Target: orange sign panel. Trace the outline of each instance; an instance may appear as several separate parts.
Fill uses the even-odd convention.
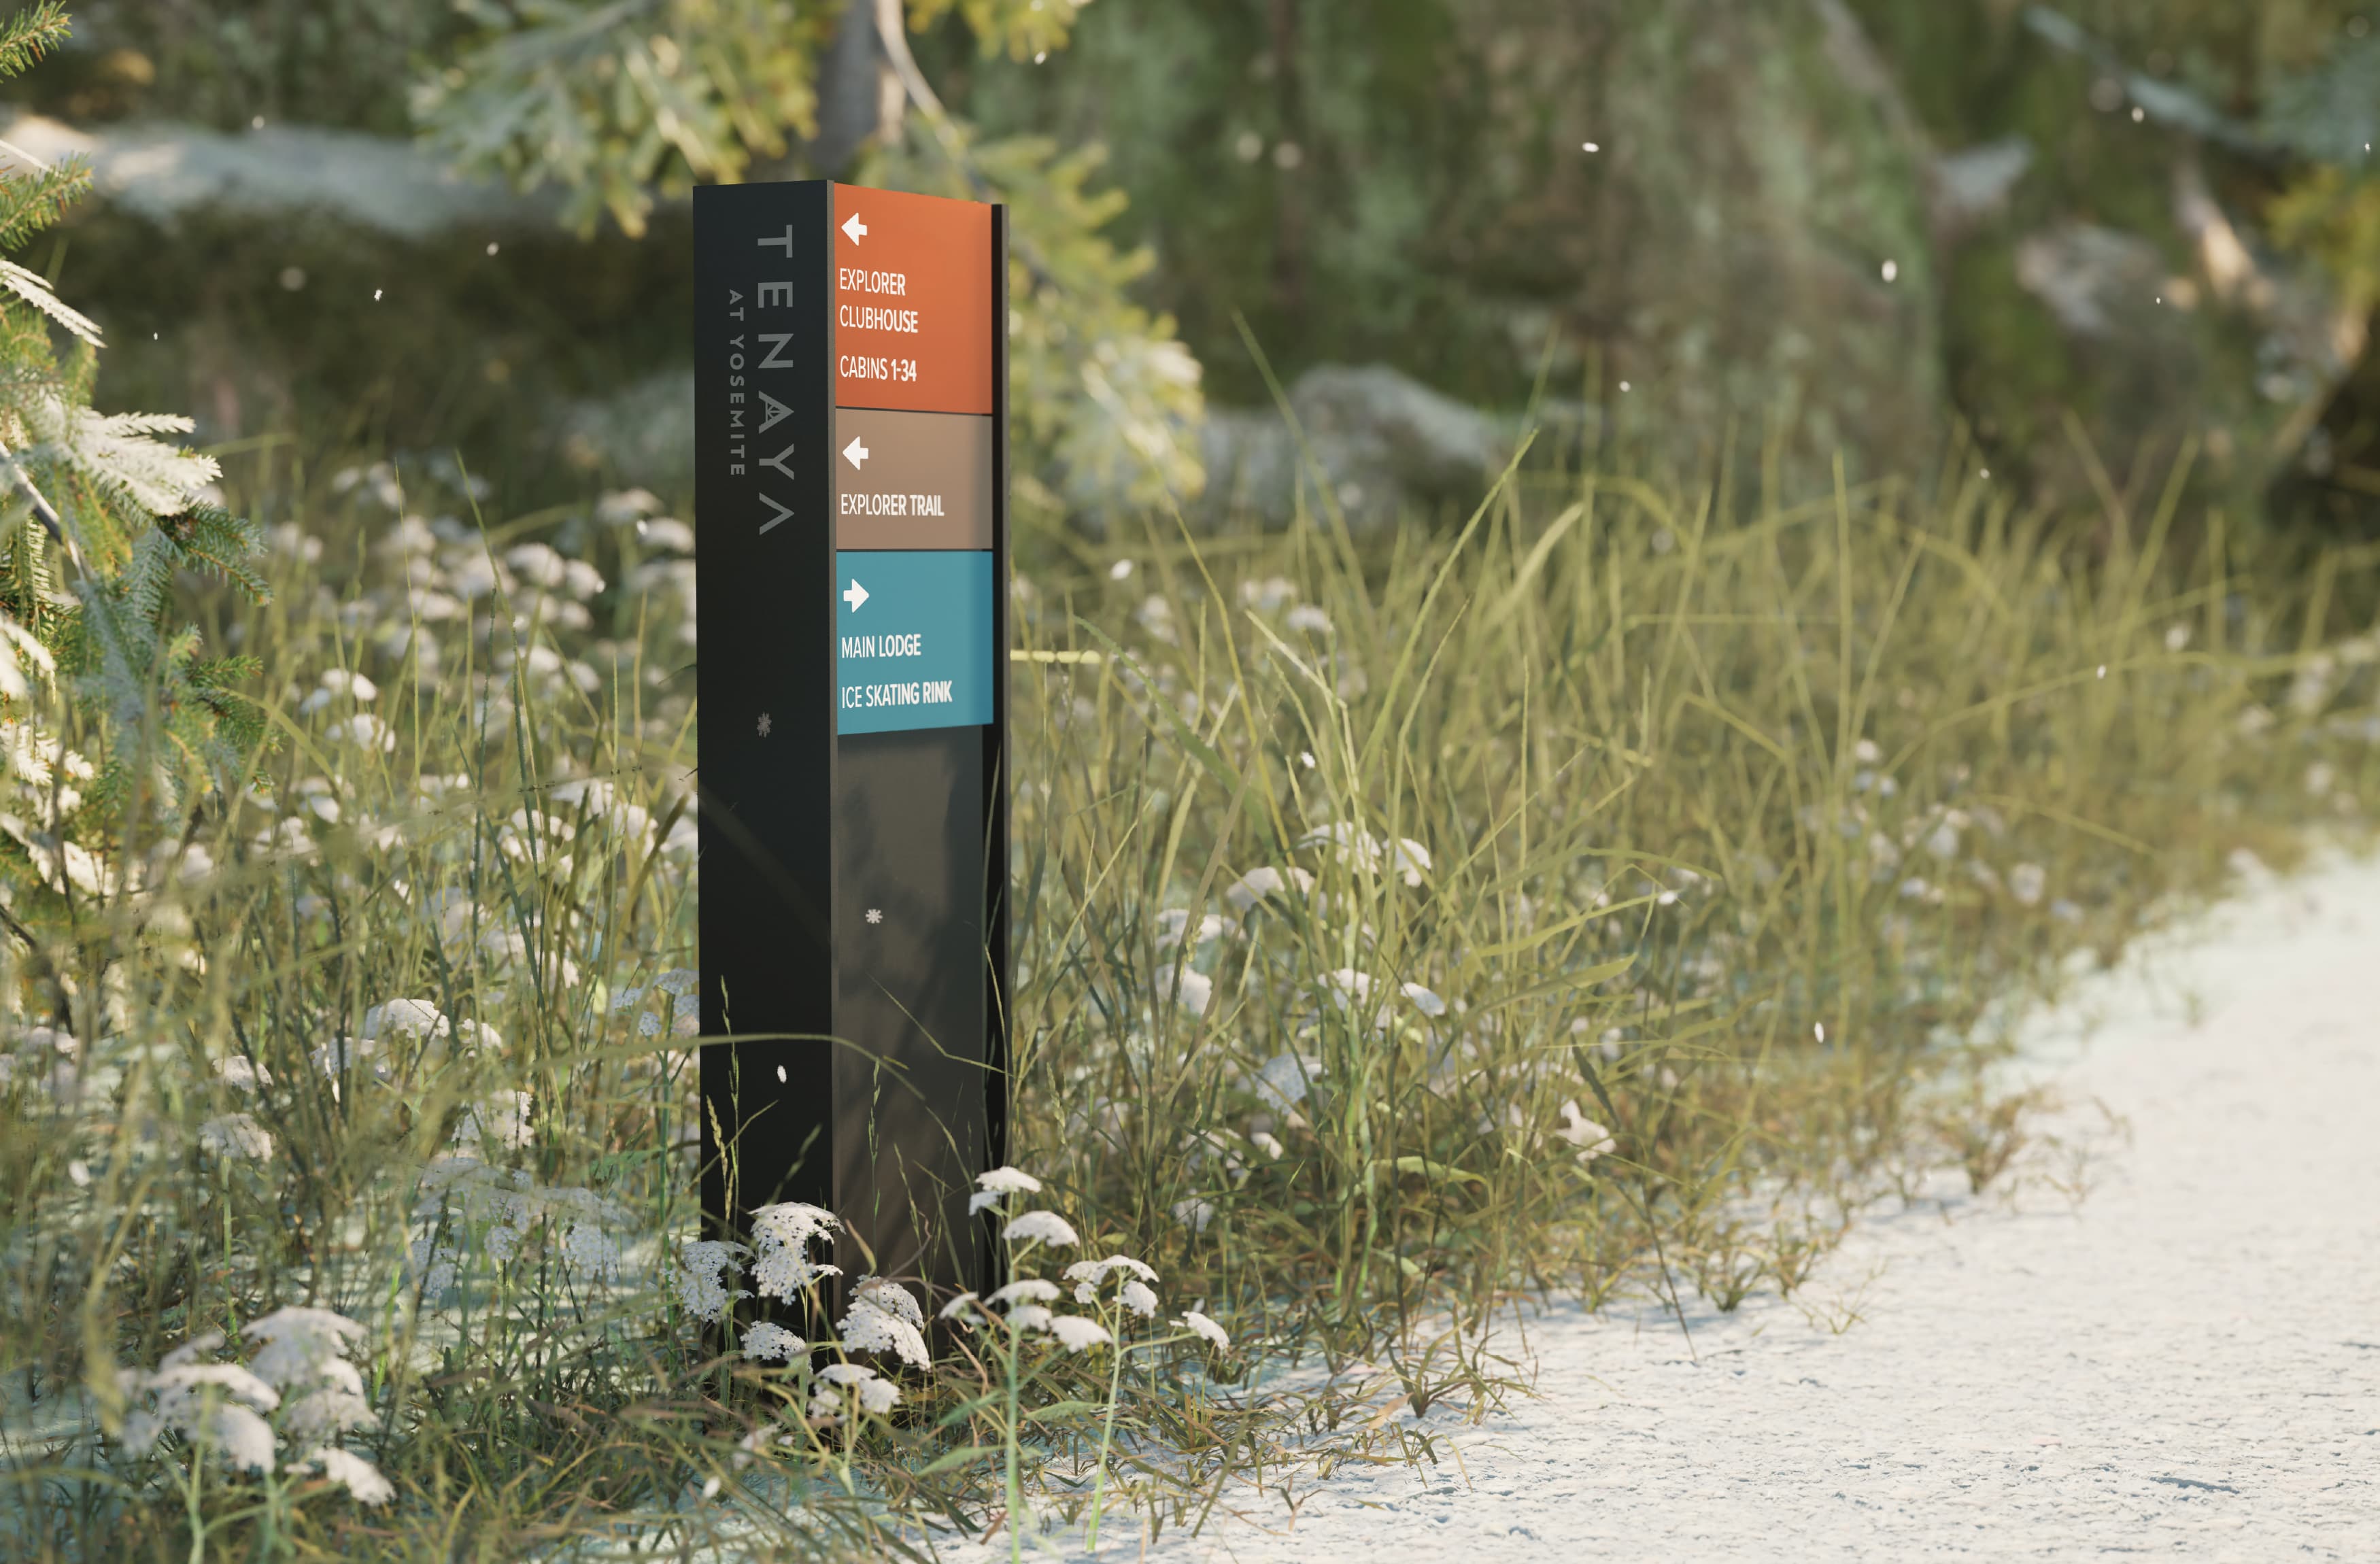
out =
[[[992,412],[992,209],[986,204],[839,185],[833,186],[834,343],[837,405],[844,407],[985,415]]]

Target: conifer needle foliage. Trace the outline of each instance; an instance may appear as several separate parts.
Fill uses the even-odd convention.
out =
[[[168,440],[193,428],[183,416],[98,412],[91,404],[103,334],[98,324],[60,299],[49,278],[23,264],[0,259],[0,731],[5,731],[9,777],[30,799],[0,813],[0,879],[55,895],[101,891],[112,879],[75,839],[114,840],[127,806],[186,807],[200,794],[238,781],[262,735],[259,714],[232,691],[250,664],[203,656],[196,629],[175,623],[174,583],[181,571],[217,576],[261,599],[268,588],[252,563],[261,545],[256,527],[210,499],[217,464]],[[0,248],[18,249],[50,226],[89,188],[89,171],[72,159],[54,164],[0,144]],[[45,0],[0,23],[0,78],[19,75],[67,38],[71,22],[56,0]]]

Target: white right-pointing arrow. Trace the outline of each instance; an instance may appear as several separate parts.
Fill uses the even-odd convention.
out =
[[[863,465],[872,453],[863,444],[861,436],[856,436],[844,447],[842,453],[856,471],[863,469]]]
[[[855,212],[841,227],[853,243],[856,244],[867,235],[868,229],[858,214]]]
[[[857,612],[869,598],[870,594],[854,578],[851,582],[849,588],[841,596],[854,612]]]

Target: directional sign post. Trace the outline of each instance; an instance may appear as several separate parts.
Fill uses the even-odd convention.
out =
[[[797,1199],[835,1210],[846,1224],[836,1261],[843,1270],[978,1287],[990,1252],[966,1204],[975,1174],[1004,1158],[1007,940],[1004,212],[998,207],[817,182],[701,188],[695,195],[697,420],[701,998],[702,1048],[702,1204],[713,1236],[740,1237],[755,1206]]]

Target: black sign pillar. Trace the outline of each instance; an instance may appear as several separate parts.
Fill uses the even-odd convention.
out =
[[[695,192],[701,1024],[717,1042],[701,1049],[702,1201],[711,1236],[742,1236],[755,1206],[796,1199],[834,1210],[846,1225],[835,1261],[852,1277],[865,1272],[974,1287],[989,1274],[981,1225],[965,1213],[975,1174],[1005,1159],[1007,581],[1004,210],[994,206],[814,182],[700,188]]]

